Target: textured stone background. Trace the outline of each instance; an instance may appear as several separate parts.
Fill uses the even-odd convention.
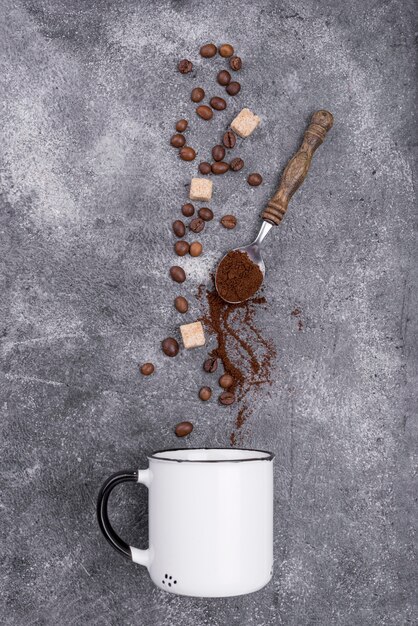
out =
[[[417,622],[416,507],[417,292],[417,257],[414,239],[416,223],[412,170],[416,140],[414,120],[414,6],[412,0],[327,2],[288,1],[78,2],[71,0],[2,1],[0,38],[2,106],[1,173],[2,452],[1,458],[3,550],[1,623],[5,624],[191,626],[256,625],[397,625]],[[180,162],[168,144],[174,121],[184,115],[193,121],[190,139],[202,156],[234,114],[245,104],[261,115],[264,124],[239,150],[251,170],[261,170],[265,183],[250,190],[243,173],[215,180],[214,213],[237,212],[241,225],[231,233],[211,222],[203,239],[205,256],[184,263],[191,276],[182,291],[192,297],[222,252],[256,234],[259,211],[275,187],[279,173],[298,144],[309,117],[316,108],[330,108],[336,124],[316,156],[308,180],[295,197],[284,223],[266,242],[268,309],[258,313],[257,321],[278,348],[273,387],[260,390],[243,444],[275,451],[275,580],[257,594],[223,600],[182,598],[156,590],[143,568],[123,561],[100,536],[95,518],[95,499],[100,484],[112,470],[145,465],[147,452],[177,444],[171,428],[179,419],[190,417],[197,425],[188,445],[228,445],[235,410],[197,401],[203,351],[188,352],[169,362],[158,350],[161,338],[176,331],[179,319],[171,304],[177,290],[166,275],[173,258],[170,224],[186,197],[185,185],[197,166]],[[232,42],[245,61],[242,92],[211,124],[198,123],[189,100],[190,86],[200,84],[215,94],[214,76],[223,61],[200,61],[197,48],[207,40]],[[113,519],[120,533],[135,545],[146,545],[146,496],[144,488],[121,487],[112,499]],[[178,59],[186,56],[195,61],[197,77],[182,77],[174,70]],[[136,364],[150,359],[158,369],[151,379],[141,379]],[[300,307],[303,331],[290,311]]]

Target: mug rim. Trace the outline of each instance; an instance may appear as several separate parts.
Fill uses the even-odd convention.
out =
[[[161,461],[167,461],[181,463],[237,463],[257,461],[270,461],[275,458],[275,454],[265,450],[246,448],[209,447],[191,447],[189,448],[172,448],[157,450],[146,456],[149,460],[153,459]],[[164,452],[176,452],[183,451],[186,450],[220,450],[233,451],[231,450],[259,453],[268,456],[231,459],[183,459],[155,456]]]

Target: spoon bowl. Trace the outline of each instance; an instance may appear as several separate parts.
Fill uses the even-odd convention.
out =
[[[263,221],[259,232],[255,240],[250,244],[246,246],[236,248],[227,253],[222,259],[219,264],[215,276],[215,288],[224,301],[230,304],[236,304],[243,301],[232,301],[227,299],[219,293],[217,281],[218,271],[220,265],[227,255],[235,251],[247,254],[253,264],[257,265],[262,273],[264,281],[265,273],[265,264],[261,254],[261,243],[269,231],[272,227],[272,224],[266,221]]]

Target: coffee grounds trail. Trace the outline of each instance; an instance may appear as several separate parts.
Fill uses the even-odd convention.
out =
[[[230,441],[232,446],[239,444],[240,431],[251,414],[254,402],[249,403],[247,396],[252,391],[257,392],[261,385],[272,384],[271,373],[273,362],[276,356],[276,350],[272,341],[263,337],[261,330],[256,326],[255,317],[257,309],[266,304],[266,297],[257,297],[235,304],[228,304],[220,297],[215,289],[207,289],[205,285],[201,285],[198,290],[197,298],[204,309],[204,314],[200,319],[210,333],[216,336],[217,346],[209,355],[218,359],[222,362],[225,372],[231,375],[234,380],[233,386],[227,390],[234,393],[237,400],[238,412],[234,424],[234,430],[231,434]]]

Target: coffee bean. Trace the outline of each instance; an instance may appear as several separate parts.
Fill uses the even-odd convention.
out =
[[[198,213],[199,217],[205,221],[210,221],[213,219],[214,215],[211,209],[206,207],[203,207],[199,209]]]
[[[222,98],[216,96],[211,98],[210,102],[210,106],[214,109],[220,111],[225,109],[227,105],[226,101]]]
[[[183,240],[180,240],[175,243],[174,247],[175,251],[178,256],[182,256],[186,255],[189,251],[190,245],[189,247],[189,243]]]
[[[169,337],[162,341],[162,349],[165,354],[170,357],[173,357],[177,355],[179,351],[179,345],[175,338]]]
[[[203,367],[204,371],[208,373],[213,373],[217,370],[218,364],[218,359],[214,357],[210,357],[204,361]]]
[[[187,203],[182,206],[182,214],[187,217],[191,217],[193,215],[195,210],[193,205],[191,203]]]
[[[183,421],[183,422],[178,423],[175,428],[175,433],[177,437],[183,437],[189,435],[193,430],[193,425],[191,422],[187,421]]]
[[[231,75],[227,70],[223,70],[218,73],[217,77],[217,81],[220,85],[224,86],[228,85],[231,80]]]
[[[192,161],[196,158],[196,153],[194,149],[188,146],[184,146],[179,152],[179,155],[182,160],[187,161]]]
[[[216,55],[217,49],[217,47],[212,43],[211,43],[203,45],[200,49],[200,55],[205,58],[211,58]]]
[[[171,145],[176,148],[181,148],[185,145],[186,141],[185,137],[181,134],[177,133],[172,136],[170,140]]]
[[[227,229],[231,229],[235,228],[237,224],[237,220],[235,216],[233,215],[226,215],[222,217],[220,221],[223,227]]]
[[[252,186],[259,186],[262,182],[262,176],[258,173],[252,173],[248,175],[247,180],[248,184]]]
[[[212,149],[212,156],[214,160],[218,162],[223,160],[225,156],[225,150],[223,146],[219,144],[215,145]]]
[[[201,253],[203,248],[201,243],[199,242],[192,242],[189,249],[189,253],[192,257],[196,257],[200,256]]]
[[[219,384],[222,388],[227,389],[231,387],[234,382],[234,381],[233,377],[229,374],[225,373],[219,379]]]
[[[228,171],[229,167],[229,164],[225,162],[222,161],[213,163],[211,167],[212,173],[216,175],[223,174]]]
[[[177,282],[178,283],[182,283],[186,280],[186,276],[185,272],[182,267],[176,266],[172,266],[170,269],[170,275],[173,281]]]
[[[212,110],[209,106],[205,105],[200,105],[196,110],[197,115],[201,117],[203,119],[207,121],[213,118],[213,112]]]
[[[174,301],[175,309],[176,307],[177,311],[183,314],[187,312],[189,307],[187,299],[182,296],[177,296]]]
[[[234,53],[234,49],[232,45],[228,44],[223,44],[219,47],[218,51],[221,56],[225,58],[231,57]]]
[[[199,391],[199,398],[203,401],[207,401],[211,398],[212,392],[211,388],[207,386],[203,386]]]
[[[242,67],[242,59],[238,56],[232,56],[230,59],[229,64],[232,70],[237,71],[239,71]]]
[[[199,233],[204,230],[205,224],[205,223],[203,219],[199,218],[195,218],[189,223],[189,228],[192,232]]]
[[[199,172],[204,175],[206,175],[210,173],[211,171],[211,167],[210,163],[206,162],[201,162],[199,165]]]
[[[237,82],[233,81],[229,83],[226,88],[227,93],[231,96],[234,96],[238,94],[241,88],[241,86],[239,82]]]
[[[204,99],[205,95],[205,91],[201,87],[197,87],[192,90],[191,95],[191,100],[196,103],[200,102]]]
[[[212,391],[210,387],[206,386],[203,386],[199,391],[199,397],[202,401],[206,401],[209,400],[212,394]]]
[[[153,364],[148,362],[149,363],[145,363],[141,366],[140,371],[142,375],[147,376],[152,375],[155,369],[155,368]]]
[[[186,231],[184,223],[180,220],[175,220],[172,225],[172,228],[174,233],[177,237],[182,238],[185,234]]]
[[[230,130],[223,135],[223,143],[226,148],[230,149],[234,148],[234,147],[236,143],[236,136],[234,132]]]
[[[236,157],[230,163],[230,169],[234,171],[240,171],[244,166],[244,162],[242,158]]]
[[[230,392],[226,391],[222,393],[221,393],[219,397],[219,401],[221,404],[226,406],[231,405],[235,402],[235,395]]]
[[[187,59],[182,59],[178,64],[178,69],[180,73],[185,74],[192,72],[193,66],[192,62]]]
[[[188,124],[188,121],[184,119],[180,119],[176,124],[176,131],[180,132],[184,132],[187,128]]]

